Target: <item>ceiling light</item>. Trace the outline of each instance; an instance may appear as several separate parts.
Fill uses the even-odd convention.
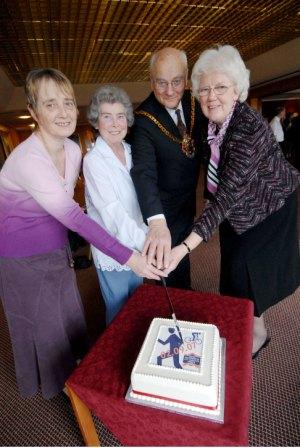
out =
[[[27,119],[31,118],[31,115],[22,115],[17,117],[20,119]]]
[[[28,127],[35,128],[35,124],[33,123],[28,125],[30,126]]]

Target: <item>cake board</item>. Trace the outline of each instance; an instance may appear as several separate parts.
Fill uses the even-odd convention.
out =
[[[226,359],[226,342],[225,338],[221,338],[220,357],[221,355],[220,372],[219,393],[219,397],[217,409],[219,411],[216,415],[216,412],[211,410],[195,411],[176,407],[173,403],[167,404],[167,400],[160,400],[165,402],[163,403],[157,401],[155,402],[151,401],[141,398],[136,398],[129,396],[132,390],[132,386],[130,385],[126,394],[125,398],[128,402],[140,405],[154,408],[180,414],[189,416],[213,421],[220,424],[224,423],[225,390],[225,380],[226,376],[225,371]]]

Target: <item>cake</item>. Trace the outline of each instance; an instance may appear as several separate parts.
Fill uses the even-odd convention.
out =
[[[179,332],[172,319],[154,318],[151,324],[131,374],[131,389],[130,396],[136,402],[140,401],[160,404],[197,412],[218,414],[220,410],[221,370],[221,341],[218,329],[215,325],[183,321],[178,321]]]

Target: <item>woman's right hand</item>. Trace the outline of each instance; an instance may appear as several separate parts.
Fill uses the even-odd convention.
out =
[[[188,253],[187,248],[182,244],[179,245],[174,247],[171,249],[170,263],[168,268],[164,269],[164,272],[168,274],[173,271],[177,267],[180,262]]]
[[[141,277],[144,277],[149,279],[160,280],[160,277],[167,277],[167,274],[153,266],[154,265],[149,265],[147,261],[147,257],[142,255],[142,254],[135,252],[133,252],[126,264],[135,272],[135,274]]]

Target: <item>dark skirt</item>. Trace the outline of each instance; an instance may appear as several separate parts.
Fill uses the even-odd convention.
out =
[[[294,292],[300,283],[300,268],[299,245],[297,231],[297,193],[295,192],[288,197],[283,207],[271,215],[262,222],[240,235],[236,234],[227,220],[220,225],[221,268],[220,281],[220,294],[252,299],[254,303],[255,316],[259,316],[270,307]]]
[[[62,391],[66,380],[76,366],[76,359],[81,358],[88,348],[87,334],[83,308],[76,282],[74,270],[70,268],[66,247],[50,253],[21,258],[0,258],[0,292],[8,324],[14,356],[16,374],[19,390],[22,396],[26,397],[36,394],[40,384],[44,398],[49,399]]]

